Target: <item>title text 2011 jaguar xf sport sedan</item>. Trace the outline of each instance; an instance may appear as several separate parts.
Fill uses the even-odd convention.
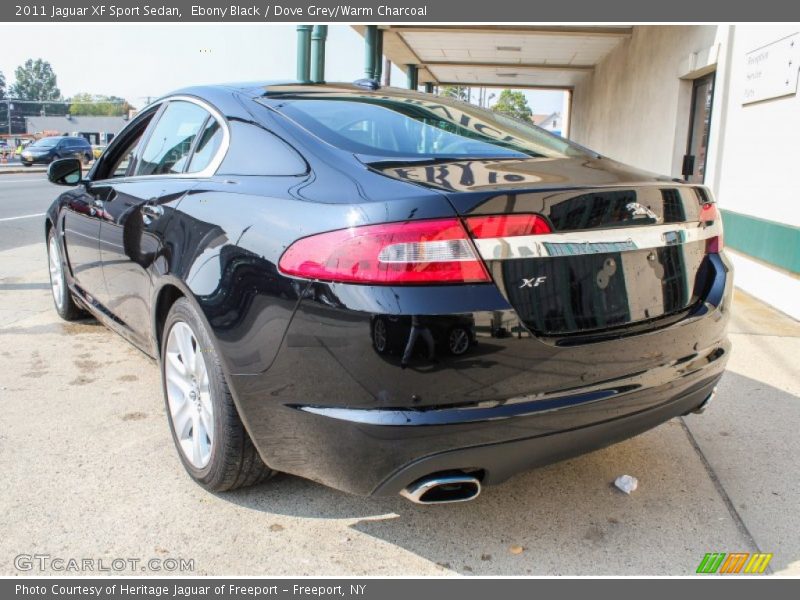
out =
[[[77,160],[63,159],[50,166],[50,181],[70,186],[51,206],[45,220],[52,288],[58,314],[69,320],[88,312],[159,361],[172,435],[188,474],[211,490],[227,490],[262,480],[278,470],[362,495],[401,494],[422,503],[466,500],[519,471],[613,443],[704,406],[713,394],[730,352],[726,332],[732,281],[716,205],[706,188],[634,170],[522,122],[444,98],[357,82],[352,85],[273,84],[190,88],[165,97],[141,111],[114,140],[84,178]]]

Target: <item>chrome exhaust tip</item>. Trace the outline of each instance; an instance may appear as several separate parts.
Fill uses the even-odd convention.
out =
[[[443,474],[441,475],[432,475],[419,480],[401,491],[400,495],[417,504],[440,504],[471,501],[481,493],[481,483],[476,477],[466,474]]]
[[[704,413],[708,406],[715,397],[717,393],[717,386],[714,386],[709,396],[705,399],[703,403],[698,406],[698,407],[691,411],[692,414],[700,414]]]

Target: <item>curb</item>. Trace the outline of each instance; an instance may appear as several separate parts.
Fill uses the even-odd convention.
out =
[[[0,167],[0,176],[7,174],[36,173],[46,173],[48,168],[34,167],[12,166],[14,167]]]

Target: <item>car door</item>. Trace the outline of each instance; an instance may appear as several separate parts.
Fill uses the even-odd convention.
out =
[[[59,143],[55,151],[55,158],[63,158],[72,157],[73,154],[71,146],[72,142],[69,138],[63,138]]]
[[[105,294],[105,284],[100,257],[99,240],[102,215],[97,193],[91,190],[91,182],[77,188],[65,196],[66,200],[63,204],[62,221],[62,229],[67,262],[73,279],[79,291],[89,303],[95,303],[96,299]]]
[[[167,259],[163,240],[167,225],[182,198],[197,182],[196,176],[203,174],[207,165],[206,154],[197,142],[206,134],[208,120],[219,123],[201,104],[185,100],[175,100],[167,102],[149,127],[138,149],[129,176],[113,181],[113,196],[104,203],[104,218],[100,234],[100,249],[107,294],[106,304],[122,326],[123,332],[139,345],[148,346],[150,342],[151,322],[150,306],[155,277],[166,270]]]

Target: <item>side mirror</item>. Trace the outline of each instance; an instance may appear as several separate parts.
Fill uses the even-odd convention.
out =
[[[82,178],[81,163],[79,159],[75,158],[64,158],[53,161],[48,167],[47,176],[49,181],[57,185],[74,186],[80,183]]]

